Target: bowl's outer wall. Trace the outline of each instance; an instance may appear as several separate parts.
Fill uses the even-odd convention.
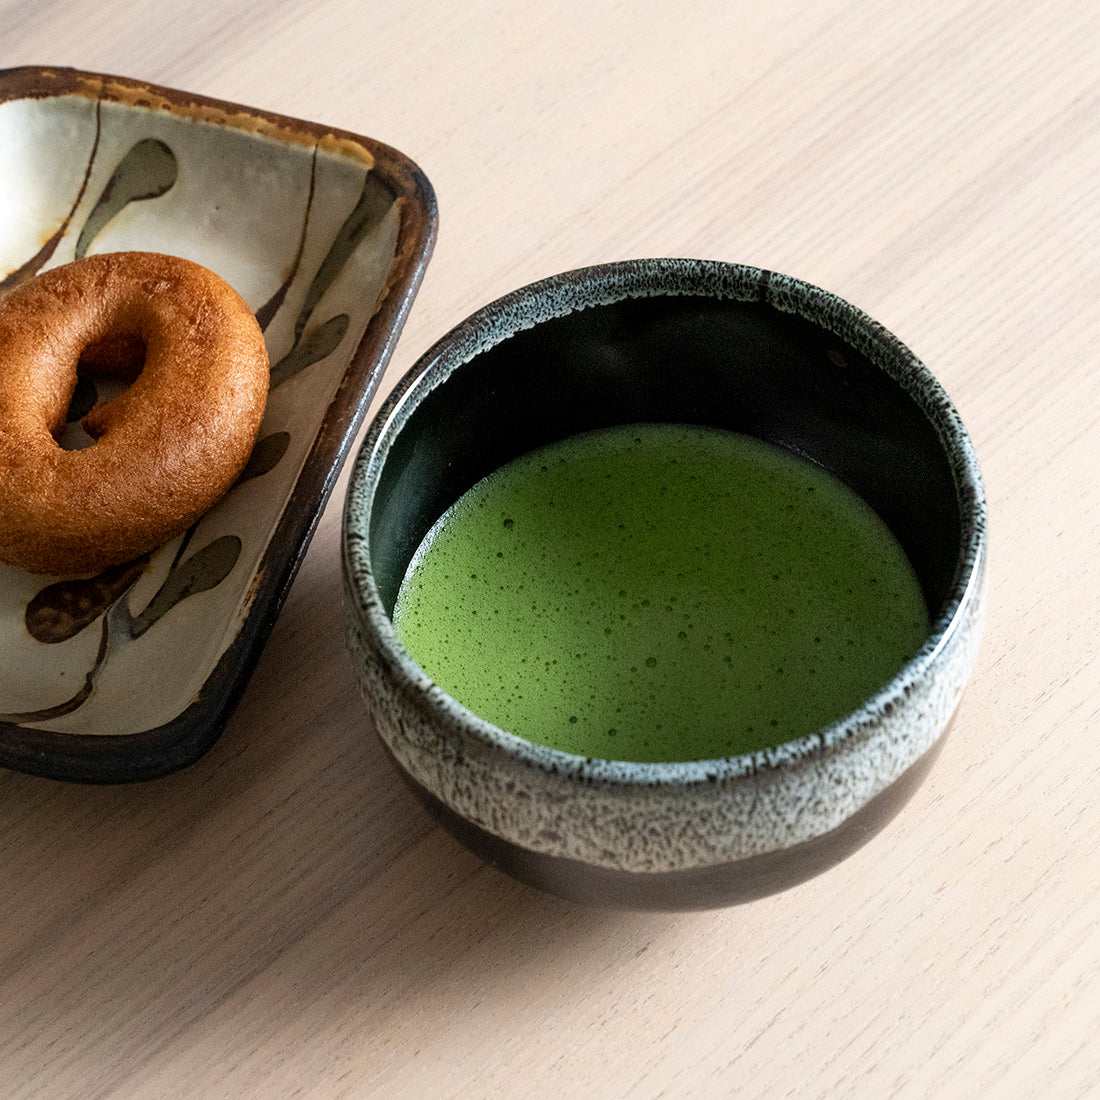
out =
[[[405,781],[430,814],[464,845],[487,862],[527,884],[548,891],[576,903],[594,907],[643,910],[697,910],[752,901],[811,878],[839,862],[868,842],[898,813],[930,771],[944,740],[943,736],[895,782],[868,801],[834,829],[793,846],[726,863],[649,873],[622,870],[535,851],[505,840],[457,813],[399,768]]]
[[[815,287],[749,268],[698,261],[638,261],[559,276],[494,303],[449,334],[401,382],[368,432],[348,489],[344,547],[349,642],[367,704],[388,750],[412,782],[475,829],[548,859],[648,877],[710,868],[731,875],[742,861],[790,851],[789,883],[805,876],[804,845],[837,829],[908,775],[919,775],[951,720],[976,657],[985,599],[985,506],[977,460],[957,414],[933,378],[896,339],[856,309]],[[812,456],[847,479],[888,521],[912,557],[936,621],[927,643],[898,676],[850,716],[810,736],[746,756],[678,764],[637,764],[583,759],[526,742],[477,718],[431,683],[400,645],[387,615],[404,567],[424,531],[464,489],[502,462],[540,443],[604,423],[653,418],[654,414],[748,430]],[[615,400],[602,397],[601,377],[611,378]],[[564,370],[569,385],[539,384]],[[477,400],[453,402],[466,385]],[[810,395],[782,408],[803,385]],[[550,320],[585,309],[562,326]],[[889,814],[871,816],[877,829]]]

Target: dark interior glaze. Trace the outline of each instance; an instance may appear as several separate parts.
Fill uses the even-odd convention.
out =
[[[947,602],[959,563],[961,517],[952,469],[930,418],[903,386],[834,334],[762,301],[743,302],[666,294],[583,309],[520,332],[477,356],[423,400],[392,444],[374,499],[371,534],[373,572],[388,614],[413,553],[433,523],[469,486],[519,454],[579,432],[630,422],[692,423],[738,431],[775,443],[821,464],[861,495],[893,530],[915,567],[933,620]]]

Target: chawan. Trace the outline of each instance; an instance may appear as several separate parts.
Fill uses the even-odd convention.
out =
[[[371,425],[351,475],[344,518],[345,599],[350,647],[372,721],[401,774],[430,811],[463,843],[515,877],[581,903],[625,908],[700,908],[750,900],[809,878],[861,846],[890,820],[929,772],[976,657],[983,613],[986,549],[984,496],[976,456],[958,414],[932,375],[896,338],[855,308],[820,289],[779,274],[708,260],[629,261],[567,273],[517,291],[484,308],[440,340],[400,382]],[[436,686],[407,653],[390,622],[395,598],[411,557],[433,523],[470,486],[511,459],[544,444],[599,427],[642,422],[689,423],[734,430],[777,444],[820,464],[854,489],[887,524],[910,558],[929,610],[931,630],[914,658],[852,713],[803,737],[746,755],[665,764],[592,759],[533,744],[478,718]]]

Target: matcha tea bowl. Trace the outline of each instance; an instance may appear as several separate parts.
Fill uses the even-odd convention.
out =
[[[977,458],[958,414],[930,372],[889,332],[845,301],[796,279],[744,266],[697,260],[630,261],[566,273],[512,293],[476,313],[440,340],[399,383],[369,428],[350,478],[344,516],[343,557],[349,645],[368,711],[394,765],[429,811],[464,845],[520,880],[586,905],[687,910],[749,901],[820,873],[871,839],[899,810],[932,767],[975,660],[984,610],[985,504]]]

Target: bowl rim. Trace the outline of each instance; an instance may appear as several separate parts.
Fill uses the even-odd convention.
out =
[[[658,258],[617,261],[574,269],[530,283],[493,300],[457,324],[432,345],[397,382],[368,426],[350,473],[343,516],[341,539],[347,613],[372,632],[389,672],[409,701],[431,718],[457,724],[479,747],[538,770],[614,787],[678,787],[701,785],[804,765],[875,726],[902,702],[913,686],[927,678],[983,594],[987,554],[987,502],[975,448],[957,410],[931,371],[890,331],[847,300],[799,278],[744,264],[704,259]],[[855,709],[819,729],[786,742],[745,753],[701,760],[640,762],[583,756],[529,741],[478,716],[437,686],[403,646],[383,605],[371,571],[369,529],[374,490],[389,447],[421,400],[467,362],[518,332],[572,312],[648,296],[700,296],[761,303],[802,316],[859,349],[906,390],[930,422],[951,465],[961,522],[955,569],[948,595],[916,654],[890,679]]]

